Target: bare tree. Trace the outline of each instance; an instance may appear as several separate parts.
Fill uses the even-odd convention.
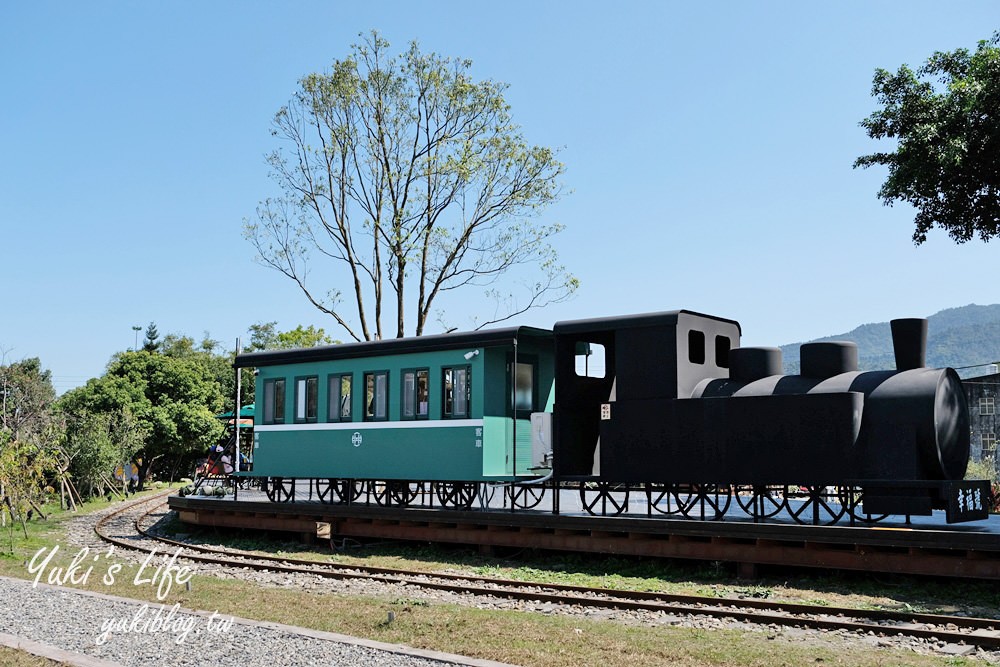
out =
[[[562,225],[538,223],[537,212],[560,197],[563,168],[552,149],[527,145],[502,96],[507,86],[490,81],[475,82],[470,76],[471,61],[421,53],[416,41],[400,56],[389,55],[389,43],[373,32],[344,59],[333,62],[332,71],[304,76],[294,97],[274,117],[272,134],[284,143],[267,158],[283,195],[259,203],[255,218],[245,221],[245,236],[254,244],[261,262],[293,280],[313,305],[334,318],[356,341],[383,337],[383,316],[395,316],[395,336],[405,336],[410,305],[413,309],[412,333],[422,335],[440,297],[455,290],[480,285],[500,306],[479,324],[480,328],[570,296],[579,282],[565,271],[549,241]],[[309,279],[317,260],[342,270],[336,276],[345,289],[320,290]],[[508,291],[508,283],[529,267],[528,278],[521,274],[521,291]]]

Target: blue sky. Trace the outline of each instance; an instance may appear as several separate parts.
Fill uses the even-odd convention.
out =
[[[101,373],[111,355],[134,344],[133,326],[156,322],[161,333],[209,334],[231,348],[253,322],[277,320],[281,329],[312,323],[338,336],[334,323],[309,305],[289,280],[254,263],[252,247],[241,237],[242,222],[261,199],[276,193],[263,158],[275,145],[269,131],[271,116],[293,93],[299,78],[345,56],[361,32],[377,29],[398,48],[417,38],[424,50],[473,59],[473,75],[508,82],[513,115],[531,142],[560,148],[570,195],[545,211],[543,219],[567,225],[557,242],[561,259],[583,283],[574,300],[520,317],[519,323],[546,326],[563,319],[684,308],[735,318],[743,324],[744,344],[775,345],[841,332],[866,322],[931,314],[945,307],[997,302],[993,276],[997,248],[977,241],[957,247],[940,231],[919,248],[911,245],[912,211],[905,206],[885,207],[875,197],[885,172],[852,170],[854,157],[877,149],[857,124],[876,107],[869,91],[874,68],[918,64],[935,50],[971,47],[1000,27],[1000,8],[993,2],[583,2],[514,2],[500,3],[438,2],[0,2],[0,77],[3,101],[0,128],[0,248],[4,279],[0,348],[8,361],[38,355],[62,391]],[[463,328],[482,305],[478,292],[450,305],[448,319]]]

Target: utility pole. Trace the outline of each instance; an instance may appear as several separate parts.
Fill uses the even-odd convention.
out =
[[[240,457],[240,436],[241,388],[241,369],[235,366],[235,358],[234,356],[234,366],[236,375],[235,379],[236,389],[234,417],[235,450],[234,455],[236,472],[241,472]],[[235,356],[238,356],[241,351],[241,341],[237,337],[235,351]]]

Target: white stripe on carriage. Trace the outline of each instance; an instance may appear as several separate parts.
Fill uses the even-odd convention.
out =
[[[255,432],[285,431],[302,431],[309,430],[322,431],[341,430],[358,431],[376,429],[446,428],[471,427],[483,427],[483,419],[460,419],[458,420],[422,420],[371,422],[339,422],[276,424],[272,425],[254,425]]]

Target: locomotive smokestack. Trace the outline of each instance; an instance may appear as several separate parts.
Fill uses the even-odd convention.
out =
[[[909,370],[926,367],[927,320],[922,318],[907,318],[890,321],[896,366],[898,371]]]

